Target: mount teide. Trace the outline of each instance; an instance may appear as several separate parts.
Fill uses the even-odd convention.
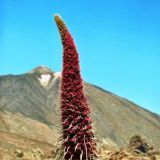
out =
[[[61,74],[55,72],[44,66],[36,68],[30,72],[20,75],[10,75],[0,76],[0,147],[0,151],[5,148],[10,149],[21,147],[25,148],[31,145],[37,145],[41,146],[41,144],[48,146],[52,146],[57,140],[61,131],[60,118],[60,111],[59,102]],[[142,108],[139,106],[125,99],[115,95],[89,83],[85,83],[85,92],[91,108],[91,114],[95,130],[95,134],[98,139],[104,140],[107,144],[122,147],[127,145],[130,137],[136,134],[141,135],[147,139],[149,143],[156,148],[160,148],[160,116]]]

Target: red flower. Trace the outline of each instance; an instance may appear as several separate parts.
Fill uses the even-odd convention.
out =
[[[73,40],[66,26],[63,21],[60,17],[56,15],[55,18],[56,23],[58,27],[61,36],[63,47],[63,69],[62,73],[61,92],[61,111],[62,119],[63,133],[63,137],[65,141],[63,144],[65,156],[64,157],[65,160],[68,160],[72,158],[72,160],[93,160],[93,157],[97,157],[95,153],[94,155],[96,149],[94,140],[94,136],[92,130],[90,115],[90,110],[88,105],[87,100],[84,94],[83,82],[81,76],[80,71],[79,60],[79,56]]]

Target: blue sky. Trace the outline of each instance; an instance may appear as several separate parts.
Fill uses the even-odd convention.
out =
[[[60,71],[62,67],[62,47],[57,28],[53,20],[53,14],[58,13],[62,16],[69,28],[74,38],[80,55],[82,75],[84,80],[99,86],[118,95],[126,98],[152,111],[160,114],[160,74],[159,70],[160,66],[160,0],[81,0],[77,1],[73,0],[20,0],[0,0],[0,57],[1,61],[0,66],[0,75],[10,74],[20,74],[31,70],[40,65],[45,65],[56,71]]]

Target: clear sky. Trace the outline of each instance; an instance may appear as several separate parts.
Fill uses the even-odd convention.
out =
[[[92,83],[118,95],[126,98],[152,111],[160,114],[160,28],[160,0],[0,0],[0,75],[10,74],[19,74],[27,72],[40,65],[45,65],[56,71],[61,71],[62,61],[62,47],[57,28],[53,20],[53,14],[59,13],[66,22],[75,40],[80,55],[82,75],[85,81]]]

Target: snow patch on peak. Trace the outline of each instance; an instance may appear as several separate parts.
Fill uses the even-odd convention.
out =
[[[42,86],[46,87],[51,80],[53,81],[60,77],[61,77],[61,72],[58,72],[50,74],[48,73],[44,73],[39,75],[38,78],[39,81]]]
[[[55,73],[54,74],[54,79],[57,79],[55,78],[61,77],[61,72],[57,72]]]
[[[41,74],[39,79],[38,77],[39,82],[40,80],[41,85],[45,86],[48,85],[49,82],[51,78],[51,74]]]

